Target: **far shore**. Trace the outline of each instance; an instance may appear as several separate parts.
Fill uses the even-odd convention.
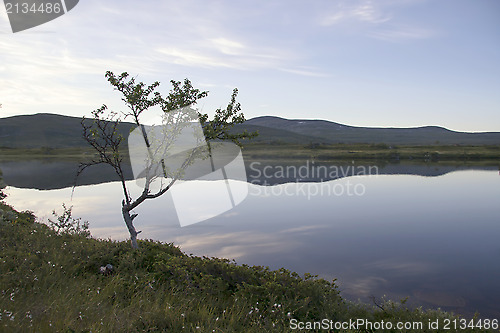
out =
[[[382,143],[376,144],[318,144],[314,143],[302,144],[281,143],[247,143],[243,145],[242,150],[245,160],[252,161],[287,161],[312,160],[320,162],[357,163],[398,163],[402,162],[414,164],[440,162],[456,164],[487,165],[500,165],[500,145],[482,145],[478,146],[462,145],[403,145],[393,146]],[[75,147],[55,148],[49,147],[27,148],[16,148],[0,147],[0,160],[39,159],[52,158],[84,161],[94,157],[94,152],[91,148],[83,147]],[[124,157],[128,159],[128,151],[124,149]]]

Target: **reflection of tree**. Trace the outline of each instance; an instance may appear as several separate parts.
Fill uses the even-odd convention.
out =
[[[128,73],[123,73],[117,76],[109,70],[105,76],[112,86],[122,94],[122,99],[128,108],[123,118],[131,118],[140,130],[139,135],[143,142],[145,155],[141,176],[144,180],[142,193],[134,199],[128,191],[123,170],[124,158],[123,144],[124,138],[117,130],[121,120],[116,113],[108,111],[106,104],[92,112],[92,122],[82,119],[83,136],[87,143],[94,148],[97,154],[95,158],[89,162],[80,164],[79,175],[88,167],[99,164],[109,164],[118,176],[122,186],[124,198],[122,202],[122,215],[130,234],[132,247],[137,248],[137,236],[140,231],[136,231],[133,222],[138,214],[130,214],[132,210],[148,199],[154,199],[166,193],[189,165],[197,158],[202,158],[208,154],[204,146],[195,146],[182,152],[176,159],[182,163],[168,164],[165,158],[173,148],[173,144],[178,142],[178,138],[193,121],[200,121],[203,130],[197,135],[202,137],[194,139],[221,140],[230,140],[238,144],[240,139],[256,136],[256,133],[234,133],[230,132],[234,125],[244,122],[245,118],[241,111],[240,104],[236,102],[237,90],[234,90],[227,108],[216,110],[215,115],[212,120],[208,121],[208,116],[187,108],[197,103],[198,100],[207,96],[208,92],[195,89],[187,78],[184,82],[171,81],[173,88],[165,98],[155,90],[159,85],[159,81],[147,86],[142,82],[136,83],[135,78],[129,78]],[[163,123],[159,130],[148,128],[140,123],[140,117],[143,112],[158,105],[164,113]],[[153,184],[158,179],[160,184],[157,190],[151,190]]]
[[[3,180],[3,174],[1,168],[0,171],[0,201],[4,199],[7,196],[3,193],[2,189],[3,190],[6,186]]]

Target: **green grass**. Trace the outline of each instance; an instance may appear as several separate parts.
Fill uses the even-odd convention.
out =
[[[500,164],[500,145],[469,146],[447,145],[417,146],[392,146],[384,144],[305,144],[270,144],[254,143],[252,144],[245,144],[243,152],[245,157],[250,159],[271,160],[280,160],[311,159],[328,162],[329,161],[350,160],[359,161],[399,161],[426,162],[455,161],[466,162],[485,161]]]
[[[8,160],[19,159],[33,159],[56,158],[66,160],[71,159],[85,160],[94,155],[95,151],[91,148],[67,147],[69,148],[51,148],[47,147],[35,148],[16,148],[0,147],[0,160],[4,159]]]
[[[286,160],[313,159],[321,161],[356,160],[371,161],[369,160],[387,161],[404,160],[418,162],[458,161],[463,162],[486,161],[500,163],[500,145],[463,146],[457,145],[444,145],[416,146],[407,145],[397,146],[391,146],[383,143],[377,144],[314,144],[278,143],[271,144],[261,143],[246,143],[243,148],[243,154],[246,159],[253,160]],[[39,148],[10,148],[0,147],[0,156],[7,159],[18,158],[38,158],[87,159],[95,154],[91,148],[49,148],[45,147]],[[128,151],[124,150],[124,155],[128,157]]]
[[[302,321],[318,321],[325,318],[335,321],[363,318],[372,321],[421,321],[426,324],[430,319],[459,318],[439,310],[408,309],[403,303],[382,300],[378,306],[351,303],[342,298],[334,281],[327,281],[308,274],[302,277],[285,269],[273,271],[265,267],[240,265],[223,259],[189,256],[173,245],[148,240],[139,242],[140,250],[133,250],[128,243],[94,239],[82,233],[57,232],[45,224],[38,223],[30,212],[19,212],[0,202],[0,331],[11,332],[249,332],[290,332],[290,318]],[[111,275],[100,275],[99,268],[109,263],[115,267]],[[350,333],[356,330],[343,330]]]

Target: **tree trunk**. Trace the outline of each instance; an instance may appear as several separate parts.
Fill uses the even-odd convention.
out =
[[[127,206],[123,200],[122,205],[122,215],[130,234],[131,245],[133,249],[138,249],[137,239],[137,235],[141,232],[137,232],[133,224],[133,219],[138,215],[136,214],[130,215],[130,211],[129,211]]]

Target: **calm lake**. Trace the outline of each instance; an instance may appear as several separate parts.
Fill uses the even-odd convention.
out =
[[[262,176],[257,170],[246,169],[253,183],[248,185],[248,196],[237,206],[221,215],[181,228],[172,197],[169,193],[162,197],[145,203],[135,210],[139,215],[135,222],[141,238],[173,242],[188,254],[229,258],[245,264],[267,266],[273,269],[283,267],[302,274],[308,272],[330,280],[336,278],[343,296],[349,299],[370,302],[370,297],[386,297],[396,300],[409,297],[409,304],[448,310],[470,317],[478,310],[483,318],[500,318],[500,201],[500,178],[498,167],[480,168],[427,165],[388,165],[380,168],[378,175],[346,174],[342,177],[308,177],[297,183],[283,177],[263,185]],[[19,210],[33,210],[42,221],[50,217],[53,209],[62,212],[61,204],[73,205],[74,216],[88,220],[93,236],[121,240],[129,237],[121,216],[122,189],[118,181],[75,187],[73,195],[71,186],[40,191],[43,186],[34,185],[56,176],[48,176],[41,180],[39,175],[30,176],[13,163],[4,162],[0,164],[8,185],[6,201]],[[203,215],[204,208],[216,203],[218,197],[209,196],[191,205],[190,210]],[[131,180],[128,187],[135,193],[140,193],[140,188]]]

